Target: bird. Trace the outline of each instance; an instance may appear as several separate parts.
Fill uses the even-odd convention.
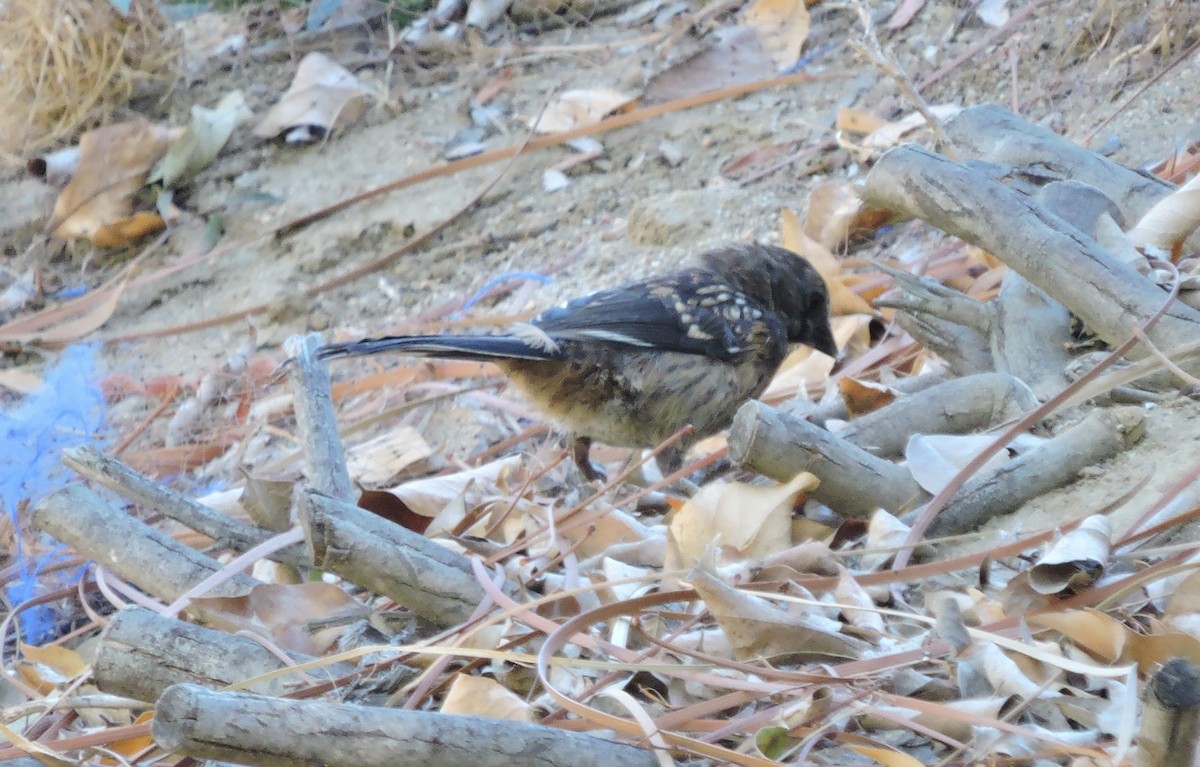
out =
[[[571,457],[587,481],[604,480],[604,473],[589,461],[593,441],[631,448],[655,447],[690,423],[692,432],[659,453],[658,463],[666,475],[678,469],[690,445],[727,427],[740,406],[763,392],[788,353],[790,344],[803,344],[835,358],[838,352],[830,323],[828,290],[821,276],[809,262],[783,247],[757,243],[722,245],[699,254],[691,266],[571,300],[501,334],[399,335],[318,346],[315,357],[325,360],[393,352],[414,356],[490,361],[571,436]]]

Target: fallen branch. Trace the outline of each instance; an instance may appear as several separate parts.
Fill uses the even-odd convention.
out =
[[[167,689],[158,702],[152,733],[160,748],[198,758],[228,761],[251,765],[328,765],[332,767],[506,767],[516,764],[543,767],[658,767],[653,752],[596,737],[523,722],[323,702],[280,699],[240,692],[213,692],[195,685],[177,685]]]
[[[1004,464],[992,475],[966,484],[930,525],[929,534],[936,537],[974,529],[994,516],[1014,511],[1027,501],[1074,481],[1082,470],[1115,456],[1140,440],[1143,435],[1144,411],[1136,406],[1093,411],[1083,421],[1060,433],[1038,447]]]
[[[72,546],[87,559],[94,560],[127,581],[163,601],[172,603],[190,589],[223,568],[218,561],[176,541],[158,530],[134,518],[121,509],[115,508],[93,491],[79,484],[73,484],[56,491],[39,502],[33,510],[32,522],[35,527]],[[235,596],[247,593],[258,581],[248,575],[237,573],[213,588],[210,593],[215,596]]]
[[[995,181],[919,147],[907,144],[887,152],[869,173],[862,197],[870,204],[920,218],[995,255],[1052,298],[1080,317],[1100,338],[1114,346],[1128,338],[1130,325],[1143,323],[1157,312],[1163,301],[1163,291],[1129,265],[1118,261],[1093,241],[1036,202]],[[1200,312],[1176,301],[1149,335],[1160,348],[1171,348],[1200,334]]]
[[[897,514],[927,500],[928,496],[906,469],[874,455],[807,421],[788,415],[757,401],[750,401],[743,405],[735,416],[729,437],[729,458],[737,465],[757,472],[778,481],[788,481],[801,471],[809,471],[822,481],[810,495],[839,513],[851,517],[866,518],[880,507]]]
[[[1182,658],[1173,658],[1155,673],[1146,693],[1134,767],[1190,767],[1194,764],[1197,736],[1200,732],[1200,668]]]
[[[996,105],[983,105],[965,109],[945,124],[945,129],[958,149],[965,154],[1011,167],[1019,174],[1023,172],[1043,180],[1076,180],[1095,187],[1118,205],[1126,221],[1137,222],[1150,207],[1174,190],[1173,185],[1130,169],[1078,145],[1046,128],[1033,124],[1004,108]]]
[[[473,574],[468,558],[420,535],[360,508],[307,489],[302,496],[300,515],[315,566],[330,571],[364,588],[384,595],[440,626],[453,626],[467,620],[484,597],[484,592]]]
[[[233,518],[159,484],[91,445],[83,445],[63,451],[63,462],[82,476],[98,483],[146,509],[170,518],[213,539],[217,544],[238,551],[247,551],[273,537],[275,533]],[[288,564],[303,566],[310,564],[303,546],[295,545],[274,553],[269,558]]]
[[[97,687],[106,692],[146,701],[155,701],[172,684],[193,683],[212,688],[226,687],[289,666],[287,658],[298,664],[312,659],[297,653],[288,652],[284,659],[253,639],[165,617],[137,606],[119,611],[100,635],[92,670]],[[283,695],[311,682],[298,674],[254,683],[249,689],[264,694]],[[350,664],[341,664],[339,675],[351,672]],[[305,673],[328,675],[330,668]]]
[[[983,431],[1018,418],[1036,407],[1038,402],[1030,388],[1013,376],[996,373],[985,373],[952,380],[899,399],[878,410],[859,417],[838,433],[839,437],[877,456],[896,457],[902,454],[909,438],[915,434],[965,434]]]

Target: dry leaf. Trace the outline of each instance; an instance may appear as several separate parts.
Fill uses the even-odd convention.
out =
[[[925,117],[917,111],[898,121],[890,123],[867,136],[863,141],[863,147],[878,152],[890,148],[909,136],[914,131],[927,125]],[[936,119],[944,121],[956,115],[962,110],[961,106],[953,104],[943,104],[929,107],[929,111]]]
[[[306,55],[299,64],[295,78],[281,99],[267,114],[254,130],[254,135],[271,139],[295,128],[316,127],[323,136],[358,120],[365,114],[371,92],[349,71],[325,54],[313,52]]]
[[[838,111],[835,124],[836,130],[862,134],[869,134],[887,125],[888,121],[872,112],[859,108],[842,106]]]
[[[146,211],[139,211],[127,217],[100,227],[91,233],[90,238],[95,246],[105,248],[117,248],[126,247],[149,235],[166,229],[166,223],[159,214]]]
[[[1030,571],[1030,585],[1037,592],[1043,594],[1056,594],[1069,590],[1074,591],[1091,585],[1105,571],[1111,549],[1111,527],[1106,516],[1093,515],[1084,519],[1077,528],[1058,539],[1039,559]]]
[[[852,573],[843,566],[839,566],[838,582],[834,590],[835,599],[838,604],[856,607],[861,609],[842,608],[843,616],[848,623],[858,628],[876,632],[880,634],[884,632],[883,618],[875,607],[874,601],[855,579]]]
[[[47,230],[57,237],[68,239],[88,238],[105,227],[126,221],[132,212],[133,195],[144,185],[148,171],[163,154],[180,131],[142,121],[108,126],[85,133],[79,142],[80,158],[77,171],[59,196]]]
[[[37,646],[21,644],[21,659],[16,666],[21,678],[44,694],[63,686],[88,673],[90,667],[76,651],[56,645]]]
[[[803,0],[753,0],[741,13],[743,23],[753,28],[758,34],[762,47],[772,59],[777,70],[784,70],[797,62],[804,42],[808,36],[810,25],[809,13]]]
[[[675,513],[670,526],[670,533],[680,558],[679,569],[689,568],[698,563],[708,547],[713,546],[732,550],[752,563],[761,563],[769,556],[791,546],[790,521],[797,495],[816,487],[819,483],[815,476],[803,471],[786,484],[767,487],[740,483],[708,484]]]
[[[1010,19],[1010,12],[1007,6],[1009,0],[981,0],[975,8],[975,12],[979,19],[989,26],[998,27],[1003,25]]]
[[[914,479],[929,493],[936,495],[976,456],[992,445],[996,438],[985,435],[933,435],[913,434],[905,446],[905,456],[908,467]],[[1008,451],[1001,450],[994,454],[972,476],[977,479],[988,476],[1009,460]]]
[[[1200,224],[1200,174],[1186,184],[1155,204],[1127,234],[1128,239],[1139,249],[1153,248],[1165,253],[1172,253]]]
[[[562,132],[597,123],[605,117],[633,101],[635,97],[607,88],[566,90],[547,105],[540,115],[529,121],[531,128],[538,133],[553,133]]]
[[[859,569],[868,572],[880,569],[895,557],[894,550],[906,542],[910,528],[886,510],[878,509],[872,515],[869,521],[864,547],[868,551],[862,555],[859,562]]]
[[[160,181],[165,188],[173,187],[179,180],[189,178],[214,160],[237,127],[249,121],[253,115],[246,103],[242,91],[233,91],[225,96],[214,109],[196,105],[191,108],[191,123],[163,156],[149,176],[148,183]]]
[[[911,755],[886,747],[877,747],[851,744],[848,748],[875,761],[885,767],[921,767],[923,763]]]
[[[421,516],[433,518],[447,505],[475,485],[491,489],[496,485],[500,477],[519,466],[522,459],[518,454],[470,470],[447,475],[414,480],[385,490],[400,500],[412,512]]]
[[[1075,644],[1091,653],[1107,663],[1114,664],[1121,660],[1125,653],[1127,642],[1132,635],[1128,628],[1120,621],[1094,609],[1086,609],[1052,613],[1042,613],[1030,616],[1027,620],[1036,625],[1041,625],[1058,631]]]
[[[347,626],[339,625],[313,632],[308,630],[308,624],[313,620],[360,613],[364,607],[336,585],[322,582],[309,582],[298,584],[257,584],[246,595],[234,597],[202,597],[194,599],[187,607],[188,612],[221,629],[232,632],[247,630],[269,639],[286,649],[310,655],[322,655],[340,636]]]
[[[426,442],[418,431],[409,425],[387,431],[375,438],[347,449],[347,466],[351,479],[357,484],[364,487],[376,487],[386,482],[408,467],[433,455],[434,451]]]
[[[882,384],[845,376],[838,381],[838,387],[849,416],[853,418],[875,411],[895,401],[897,395],[896,391]]]
[[[526,701],[492,679],[460,673],[455,676],[440,709],[441,713],[469,715],[531,723],[534,719],[530,707]]]
[[[780,656],[801,656],[807,658],[860,658],[869,646],[861,641],[840,633],[840,624],[810,613],[797,617],[779,608],[765,599],[729,586],[717,578],[702,565],[697,565],[687,576],[688,581],[704,600],[705,605],[728,638],[735,657],[742,660]]]
[[[19,368],[13,369],[0,369],[0,388],[4,388],[18,394],[30,394],[38,390],[44,384],[44,379],[37,375]]]
[[[906,26],[915,16],[925,4],[925,0],[904,0],[896,7],[891,16],[885,25],[887,29],[892,30],[900,29]]]
[[[666,101],[686,98],[701,93],[761,79],[773,75],[776,69],[772,58],[764,48],[756,31],[746,25],[719,29],[711,35],[712,43],[707,49],[676,64],[654,77],[646,89],[646,99],[653,101]]]

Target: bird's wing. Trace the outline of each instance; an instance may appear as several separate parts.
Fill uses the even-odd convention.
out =
[[[685,272],[669,280],[653,281],[599,292],[542,313],[531,322],[554,340],[600,341],[641,348],[703,355],[724,360],[735,358],[743,348],[740,342],[747,332],[744,326],[756,320],[754,307],[741,312],[745,298],[728,286],[711,283],[712,275],[704,273],[690,274]]]

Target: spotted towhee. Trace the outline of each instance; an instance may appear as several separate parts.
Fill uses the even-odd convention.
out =
[[[449,335],[384,337],[319,347],[317,357],[330,359],[392,351],[411,355],[493,361],[536,403],[573,434],[574,461],[589,480],[604,476],[588,461],[592,439],[619,446],[644,447],[656,445],[690,423],[693,435],[676,443],[660,459],[665,470],[678,468],[690,444],[727,426],[740,405],[763,392],[785,357],[789,343],[802,343],[833,357],[838,352],[830,327],[827,288],[811,264],[784,248],[757,244],[719,247],[699,255],[696,266],[585,296],[543,313],[503,335]]]

